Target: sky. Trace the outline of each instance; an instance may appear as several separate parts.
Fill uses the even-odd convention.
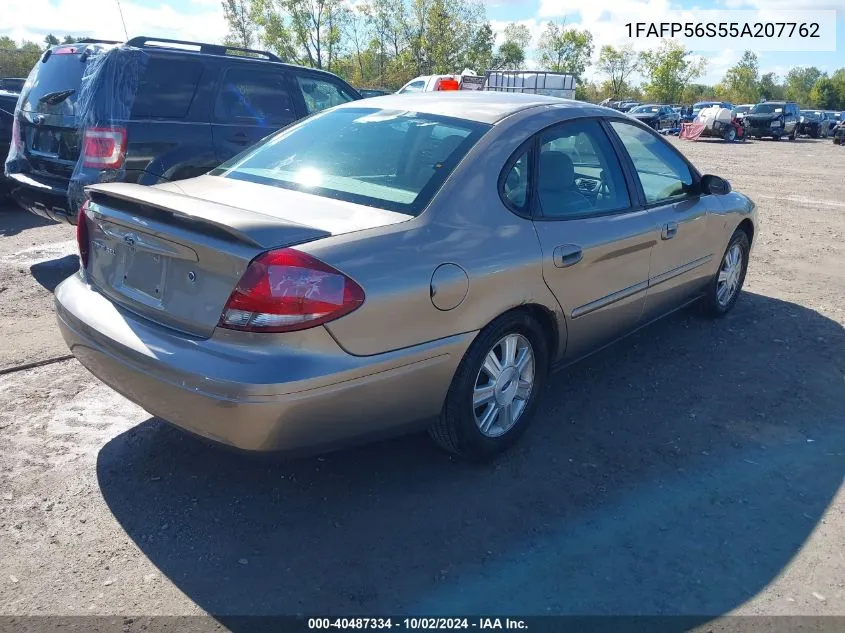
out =
[[[767,51],[758,53],[761,73],[775,72],[782,77],[793,66],[816,66],[828,72],[845,65],[845,0],[507,0],[484,0],[489,18],[498,35],[509,22],[521,22],[530,28],[536,42],[546,21],[553,20],[588,29],[594,34],[595,56],[603,44],[621,45],[629,42],[623,25],[635,15],[637,20],[660,21],[667,10],[685,10],[693,17],[700,10],[727,9],[755,9],[763,20],[777,9],[805,10],[836,9],[836,52],[795,52]],[[3,8],[0,18],[0,35],[7,35],[16,40],[27,39],[42,41],[46,34],[88,36],[118,40],[125,39],[117,0],[2,0]],[[198,41],[220,41],[228,32],[219,0],[119,0],[129,35],[153,35]],[[714,83],[741,57],[743,50],[728,47],[717,51],[697,51],[708,59],[706,75],[698,81]],[[639,49],[655,45],[657,40],[639,40],[632,42]],[[588,78],[595,78],[595,69],[586,71]]]

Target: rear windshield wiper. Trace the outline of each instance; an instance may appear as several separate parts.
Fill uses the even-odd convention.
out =
[[[39,102],[47,103],[51,105],[55,105],[65,100],[75,92],[75,89],[65,89],[67,90],[56,91],[48,93],[39,98]]]

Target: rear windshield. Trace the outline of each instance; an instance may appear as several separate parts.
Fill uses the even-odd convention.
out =
[[[87,62],[82,60],[81,52],[77,53],[56,53],[50,54],[45,62],[40,61],[36,62],[38,66],[37,80],[29,87],[21,106],[22,110],[30,112],[41,112],[74,116],[81,81]],[[43,100],[50,95],[61,95],[61,98],[53,99],[54,103],[50,103],[51,99]]]
[[[658,106],[639,106],[632,109],[630,113],[658,113],[662,107]]]
[[[318,195],[415,215],[423,209],[457,164],[490,126],[465,120],[404,111],[367,108],[342,108],[325,112],[272,136],[211,172],[215,175],[313,193]]]

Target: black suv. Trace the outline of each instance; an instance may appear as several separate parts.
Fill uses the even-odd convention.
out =
[[[48,218],[73,223],[84,198],[84,186],[99,182],[121,181],[149,185],[202,175],[275,131],[307,115],[362,96],[340,78],[328,72],[282,63],[273,53],[216,45],[143,37],[137,37],[122,44],[88,40],[71,45],[53,46],[38,62],[22,95],[14,123],[14,135],[5,170],[11,184],[13,197],[23,208]]]
[[[795,140],[800,120],[800,111],[798,106],[795,102],[787,101],[766,101],[754,105],[744,117],[744,124],[747,128],[746,133],[748,137],[772,137],[775,141],[785,136],[790,140]]]

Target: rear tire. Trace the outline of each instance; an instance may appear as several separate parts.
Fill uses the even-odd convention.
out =
[[[725,132],[724,139],[727,142],[732,142],[736,140],[736,129],[732,126]]]
[[[438,420],[429,428],[429,433],[436,443],[449,452],[466,460],[480,462],[490,460],[514,444],[524,432],[534,415],[547,378],[550,351],[547,339],[539,325],[525,312],[510,312],[498,318],[481,331],[464,356],[454,376]],[[498,360],[499,379],[493,378],[497,363],[492,361]],[[508,344],[515,349],[508,358]]]
[[[725,316],[734,306],[741,292],[747,270],[750,245],[747,234],[742,229],[737,229],[732,236],[720,262],[719,268],[706,289],[702,307],[704,314],[713,318],[719,318]]]

